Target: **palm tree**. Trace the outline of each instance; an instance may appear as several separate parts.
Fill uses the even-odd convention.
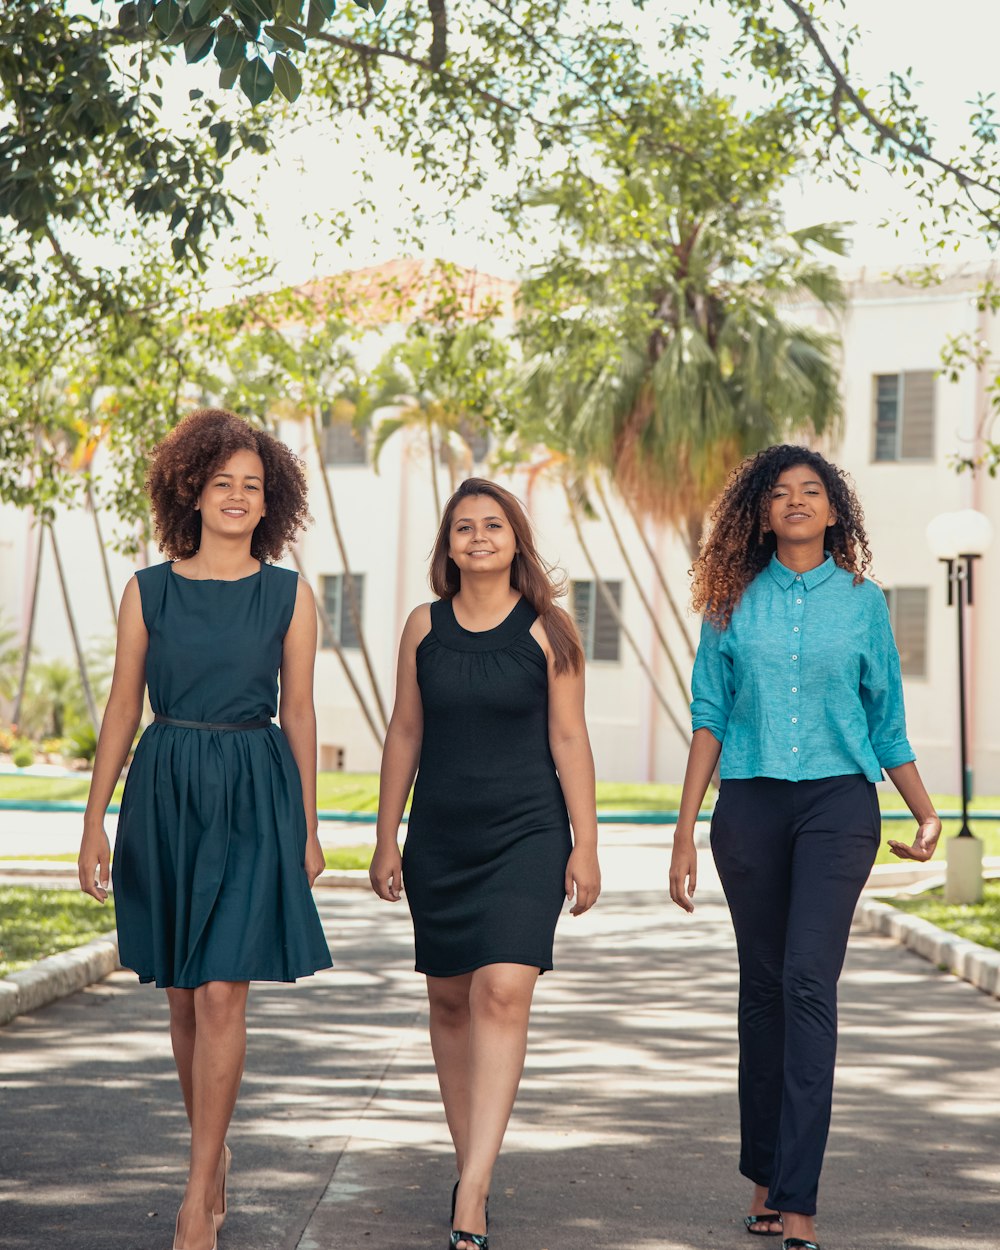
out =
[[[535,200],[555,208],[562,240],[551,259],[523,288],[527,314],[520,326],[527,364],[524,398],[536,424],[583,467],[605,468],[636,517],[650,517],[678,528],[695,556],[707,509],[734,464],[751,451],[795,435],[820,435],[834,430],[841,415],[834,338],[796,324],[791,312],[794,301],[809,298],[834,313],[843,305],[843,290],[833,270],[816,259],[813,249],[844,250],[837,226],[786,232],[775,195],[798,159],[788,140],[790,120],[780,109],[740,118],[726,99],[702,93],[696,82],[649,83],[629,112],[629,126],[602,134],[597,143],[600,168],[592,173],[575,164]]]
[[[383,417],[376,426],[371,458],[376,471],[383,448],[391,437],[403,430],[418,430],[427,450],[436,517],[442,513],[437,470],[439,462],[445,463],[451,493],[457,488],[459,468],[467,477],[475,460],[471,440],[499,423],[508,377],[508,350],[487,319],[455,325],[436,326],[422,321],[413,324],[403,341],[390,349],[372,373],[365,411],[371,419],[380,409],[394,409],[394,415]]]

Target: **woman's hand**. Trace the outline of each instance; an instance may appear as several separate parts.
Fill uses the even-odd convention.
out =
[[[571,910],[572,916],[581,915],[591,908],[598,899],[601,889],[601,873],[596,850],[574,848],[568,860],[565,879],[565,890],[567,899],[572,899],[575,893],[575,902]]]
[[[919,825],[912,845],[888,839],[888,845],[892,854],[899,858],[925,862],[931,859],[935,851],[942,827],[940,818],[936,815],[923,820]]]
[[[669,873],[669,890],[671,899],[686,912],[690,913],[694,911],[693,897],[695,892],[697,877],[697,852],[693,838],[680,838],[675,834]]]
[[[87,893],[103,904],[107,900],[110,883],[110,845],[103,826],[93,830],[85,830],[82,840],[78,861],[78,872],[81,890]]]
[[[369,877],[374,892],[384,901],[395,902],[400,901],[402,886],[402,862],[397,843],[386,847],[377,846],[369,868]]]
[[[314,885],[315,882],[325,869],[326,865],[324,852],[320,843],[317,831],[309,833],[307,839],[304,862],[305,869],[310,888]]]

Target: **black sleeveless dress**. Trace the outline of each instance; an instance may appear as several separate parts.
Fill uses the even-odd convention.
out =
[[[548,741],[548,680],[545,654],[529,632],[537,613],[523,597],[498,627],[477,633],[460,627],[448,599],[431,604],[431,630],[418,646],[416,658],[424,721],[422,746],[404,850],[403,882],[414,924],[417,972],[440,977],[460,975],[492,963],[509,962],[551,969],[554,931],[565,897],[565,871],[571,847],[568,815]]]

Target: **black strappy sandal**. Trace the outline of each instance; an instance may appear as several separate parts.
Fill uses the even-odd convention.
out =
[[[765,1230],[756,1228],[756,1224],[781,1223],[782,1218],[779,1212],[762,1214],[744,1216],[744,1223],[749,1234],[753,1236],[782,1236],[782,1230]]]
[[[821,1250],[820,1246],[815,1242],[795,1237],[790,1237],[783,1240],[782,1250]]]
[[[450,1235],[449,1250],[456,1250],[459,1242],[464,1241],[469,1246],[475,1247],[479,1250],[488,1250],[488,1234],[474,1234],[458,1230],[453,1230]]]

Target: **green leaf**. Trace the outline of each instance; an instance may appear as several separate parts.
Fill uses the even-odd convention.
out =
[[[319,6],[316,0],[310,0],[306,25],[306,31],[308,36],[312,37],[319,33],[326,18],[322,10]]]
[[[256,22],[273,21],[275,16],[273,0],[232,0],[235,8],[243,15]]]
[[[185,56],[187,63],[194,63],[202,60],[209,54],[215,39],[215,32],[213,28],[209,27],[192,30],[184,40]]]
[[[221,89],[228,90],[233,87],[239,76],[244,66],[244,60],[241,56],[234,64],[221,70],[219,78],[219,85]]]
[[[179,261],[184,257],[187,246],[185,239],[182,237],[174,237],[171,241],[171,249],[174,259]]]
[[[164,36],[169,35],[181,19],[181,10],[177,0],[159,0],[153,10],[153,20]]]
[[[275,42],[302,52],[306,51],[306,42],[298,32],[286,26],[279,24],[265,26],[265,33]]]
[[[201,24],[210,13],[213,7],[214,0],[188,0],[187,9],[186,11],[192,24],[197,25]]]
[[[232,126],[228,121],[222,120],[211,125],[208,132],[215,142],[216,152],[220,158],[224,157],[230,148],[232,136]],[[222,73],[232,73],[232,80],[224,86],[232,87],[237,75],[236,68]]]
[[[281,94],[290,102],[295,102],[302,90],[302,80],[300,72],[287,56],[280,53],[275,56],[274,65],[274,81]]]
[[[215,49],[215,55],[221,69],[227,70],[235,66],[240,67],[245,59],[247,43],[246,39],[232,21],[221,26]]]
[[[370,7],[372,12],[376,15],[380,15],[386,6],[387,0],[370,0]]]
[[[253,106],[257,105],[265,101],[272,95],[274,88],[274,74],[260,57],[256,57],[245,65],[240,75],[240,87]]]
[[[311,0],[320,10],[326,19],[331,19],[335,13],[336,5],[336,0]]]
[[[281,14],[282,20],[294,22],[301,22],[304,5],[304,0],[284,0],[279,6]]]

